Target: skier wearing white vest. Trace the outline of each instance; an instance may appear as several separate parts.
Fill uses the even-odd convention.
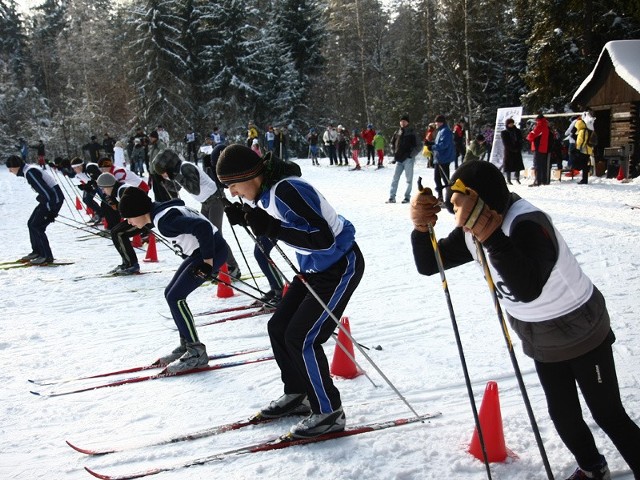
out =
[[[499,300],[512,327],[521,339],[525,354],[533,358],[540,382],[546,395],[549,414],[560,437],[576,459],[578,468],[567,480],[611,478],[605,457],[599,452],[592,434],[583,418],[576,383],[579,387],[595,421],[610,438],[636,477],[640,479],[640,429],[628,416],[621,401],[612,349],[615,338],[604,298],[583,271],[559,232],[545,213],[514,193],[510,193],[502,173],[491,162],[469,162],[455,171],[447,188],[447,206],[455,216],[457,227],[446,237],[438,241],[444,268],[452,268],[478,259],[476,242],[484,251]],[[411,217],[415,227],[411,236],[414,257],[419,273],[426,275],[439,273],[429,232],[429,225],[435,225],[440,206],[428,188],[411,200]]]

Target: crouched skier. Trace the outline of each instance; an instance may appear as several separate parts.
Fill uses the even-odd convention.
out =
[[[222,264],[226,262],[228,245],[216,227],[200,213],[186,206],[182,200],[176,199],[161,203],[152,202],[145,192],[135,187],[129,187],[123,192],[119,205],[120,214],[132,225],[140,229],[144,229],[151,224],[160,234],[173,242],[174,246],[182,252],[184,260],[165,289],[165,297],[180,335],[180,345],[169,354],[157,360],[159,366],[167,366],[168,373],[175,373],[205,366],[209,363],[205,345],[200,342],[192,314],[186,302],[187,296],[207,280],[214,278]]]
[[[322,346],[336,329],[336,323],[309,290],[313,290],[336,318],[340,318],[351,296],[361,280],[364,270],[364,259],[355,240],[355,227],[338,213],[312,185],[300,178],[300,169],[296,164],[282,161],[268,153],[262,158],[246,146],[233,145],[226,148],[220,156],[216,169],[219,179],[229,187],[231,194],[256,203],[259,208],[244,210],[238,202],[224,209],[231,224],[249,225],[256,236],[265,235],[270,238],[280,240],[295,249],[298,262],[308,288],[299,275],[295,277],[268,323],[268,333],[284,386],[284,395],[261,410],[258,416],[268,418],[308,413],[310,403],[311,415],[292,427],[291,434],[297,438],[311,437],[330,432],[344,430],[346,422],[339,392],[331,378],[327,359]]]

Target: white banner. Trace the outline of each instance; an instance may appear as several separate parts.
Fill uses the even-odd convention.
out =
[[[500,133],[505,129],[505,123],[507,119],[511,118],[515,121],[515,125],[519,127],[522,114],[522,106],[514,107],[499,108],[497,111],[491,155],[489,160],[498,167],[501,167],[503,163],[503,151],[504,151]]]

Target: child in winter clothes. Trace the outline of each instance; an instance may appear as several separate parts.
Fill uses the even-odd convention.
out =
[[[549,414],[561,439],[576,458],[579,467],[567,480],[611,478],[605,457],[599,453],[590,429],[583,419],[576,382],[595,421],[610,438],[635,475],[636,479],[640,478],[640,428],[630,419],[622,405],[611,345],[615,340],[604,298],[584,272],[559,232],[545,213],[516,194],[509,192],[503,175],[491,162],[467,162],[455,171],[447,188],[447,206],[455,215],[456,229],[438,242],[444,268],[450,268],[481,259],[480,250],[484,251],[501,304],[512,327],[521,339],[525,354],[533,358],[538,376],[546,396]],[[439,272],[428,227],[435,225],[440,207],[428,188],[411,200],[411,218],[415,226],[411,238],[416,265],[420,274],[431,275]]]
[[[360,139],[360,137],[357,130],[353,130],[353,136],[350,141],[350,143],[352,154],[352,158],[356,165],[352,170],[362,170],[359,161]]]
[[[165,366],[170,374],[202,367],[209,363],[205,345],[200,342],[192,314],[186,302],[186,297],[206,281],[214,278],[227,257],[228,246],[218,229],[200,213],[186,206],[182,200],[176,199],[160,203],[152,202],[145,192],[135,187],[128,187],[123,193],[118,206],[121,215],[133,226],[139,229],[147,229],[150,224],[164,237],[174,244],[184,260],[165,289],[165,297],[180,335],[180,345],[169,354],[154,362],[159,366]]]
[[[384,152],[385,144],[385,140],[382,134],[377,132],[373,139],[373,145],[375,150],[378,157],[378,162],[377,169],[383,168]]]
[[[262,156],[262,154],[257,137],[252,140],[251,150],[255,152],[257,155]]]
[[[284,384],[284,395],[261,410],[259,417],[272,418],[314,412],[292,428],[290,433],[297,438],[311,437],[334,431],[344,431],[346,421],[338,389],[334,385],[322,346],[330,337],[336,326],[334,318],[340,318],[364,271],[364,259],[355,240],[355,227],[338,213],[314,187],[300,177],[300,170],[297,165],[268,156],[262,159],[249,149],[241,145],[231,145],[223,151],[217,165],[217,173],[220,180],[228,186],[232,195],[256,204],[255,209],[237,202],[224,209],[231,224],[250,226],[256,236],[264,235],[280,240],[295,249],[301,274],[296,275],[268,323],[268,332],[273,350]]]

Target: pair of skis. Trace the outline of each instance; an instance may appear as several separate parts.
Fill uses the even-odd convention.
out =
[[[109,387],[113,387],[153,380],[193,374],[273,360],[273,356],[268,355],[256,358],[238,360],[224,363],[220,363],[174,373],[169,372],[155,362],[152,364],[87,376],[81,376],[64,379],[51,379],[29,380],[33,384],[46,387],[63,385],[68,383],[128,374],[154,369],[162,369],[159,373],[130,377],[123,379],[67,390],[31,391],[32,394],[43,397],[55,397],[85,392]],[[209,356],[209,360],[216,360],[269,350],[266,348],[257,348]]]
[[[36,267],[55,267],[74,264],[74,262],[55,261],[37,265],[33,264],[34,263],[20,261],[18,261],[8,262],[4,262],[0,263],[0,270],[7,270],[19,268]]]
[[[145,477],[164,472],[178,471],[193,466],[224,460],[231,457],[282,449],[294,446],[323,442],[328,440],[352,436],[430,420],[441,415],[440,411],[409,418],[400,418],[387,421],[376,422],[351,426],[342,431],[332,432],[308,438],[295,438],[289,433],[267,439],[267,440],[203,457],[189,460],[166,467],[152,468],[131,473],[115,475],[103,474],[85,466],[86,471],[97,478],[105,480],[126,480]],[[228,423],[190,434],[185,434],[150,444],[144,445],[144,447],[151,447],[198,439],[244,428],[249,426],[273,422],[275,419],[266,419],[258,416],[257,418]],[[78,452],[89,455],[103,455],[128,450],[126,448],[90,449],[79,447],[67,441],[68,445]]]

